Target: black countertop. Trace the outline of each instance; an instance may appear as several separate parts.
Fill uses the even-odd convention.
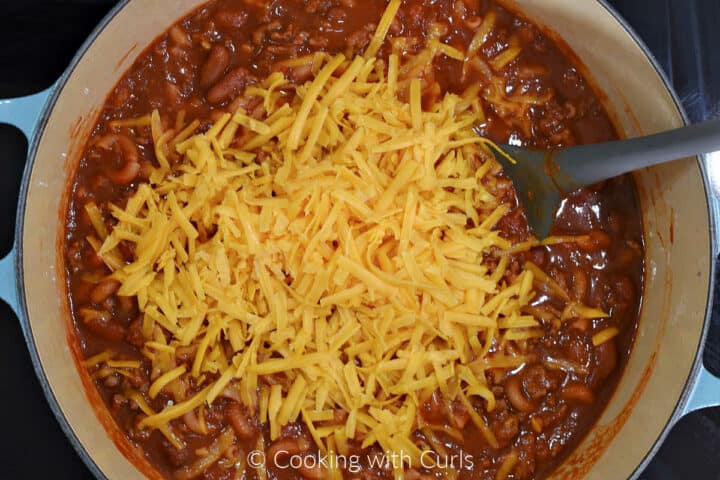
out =
[[[0,427],[0,479],[51,478],[55,480],[92,478],[55,421],[37,382],[18,322],[9,308],[0,301]],[[610,0],[611,4],[626,18],[648,45],[672,81],[692,121],[720,115],[720,29],[717,24],[720,19],[720,0]],[[37,92],[49,86],[62,72],[79,46],[91,30],[114,4],[115,0],[0,0],[0,99]],[[720,407],[690,414],[677,424],[644,474],[642,479],[720,479]],[[0,255],[5,255],[11,246],[19,183],[28,144],[20,132],[0,123]],[[720,373],[720,323],[716,317],[712,325],[705,356],[706,365],[716,373]]]

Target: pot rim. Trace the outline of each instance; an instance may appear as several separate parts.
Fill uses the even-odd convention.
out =
[[[14,242],[14,269],[17,281],[18,317],[38,380],[51,410],[74,449],[94,476],[100,480],[108,478],[89,454],[65,416],[51,387],[38,353],[28,315],[23,266],[23,247],[24,221],[29,184],[39,144],[51,113],[68,80],[93,43],[131,0],[120,0],[97,25],[82,44],[61,76],[51,87],[51,92],[42,109],[30,142],[18,198]],[[713,213],[713,201],[706,164],[701,156],[696,156],[697,162],[701,175],[707,206],[708,223],[710,227],[709,277],[704,320],[691,370],[685,382],[682,393],[656,440],[634,470],[630,478],[637,478],[653,458],[674,425],[682,416],[683,409],[688,402],[691,390],[703,366],[703,351],[709,328],[712,309],[712,297],[716,282],[716,264],[714,260],[718,252],[718,235],[716,222]],[[688,117],[669,79],[645,43],[615,8],[608,4],[608,0],[595,0],[621,26],[643,53],[663,83],[685,125],[689,123]]]
[[[39,145],[51,113],[66,84],[78,65],[93,43],[129,2],[131,0],[120,0],[97,25],[82,44],[59,79],[50,87],[51,91],[41,111],[29,143],[27,157],[19,192],[14,237],[14,268],[16,281],[18,317],[32,361],[33,367],[49,406],[65,435],[85,465],[97,479],[108,480],[108,478],[88,452],[64,414],[50,385],[38,352],[28,314],[23,265],[23,241],[26,200],[31,177]]]
[[[703,155],[697,155],[696,159],[701,175],[706,202],[710,237],[709,268],[709,274],[707,295],[705,303],[705,314],[703,326],[692,367],[683,387],[683,391],[672,412],[652,446],[634,470],[629,479],[637,479],[657,453],[673,427],[682,416],[700,372],[703,368],[703,352],[709,329],[712,313],[713,296],[716,286],[716,275],[718,268],[715,258],[718,254],[718,244],[720,240],[717,223],[713,214],[713,196],[706,164]],[[689,118],[669,78],[647,45],[616,9],[605,0],[596,0],[623,28],[641,50],[661,80],[671,97],[684,125],[690,124]]]

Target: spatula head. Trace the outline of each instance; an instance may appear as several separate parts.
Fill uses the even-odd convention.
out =
[[[513,182],[519,200],[525,211],[528,222],[536,237],[541,240],[548,236],[561,200],[561,193],[553,178],[553,165],[551,152],[527,149],[508,145],[500,145],[501,152],[494,152],[497,160],[503,167],[505,173]],[[506,156],[511,157],[517,163],[512,163]],[[503,156],[502,152],[508,154]]]

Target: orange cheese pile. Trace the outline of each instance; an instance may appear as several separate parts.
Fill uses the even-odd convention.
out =
[[[277,72],[243,94],[258,98],[265,112],[252,118],[244,109],[224,116],[208,130],[171,145],[181,161],[172,164],[168,132],[163,132],[157,112],[151,119],[159,167],[122,208],[111,207],[117,222],[99,249],[121,284],[119,295],[136,296],[143,316],[144,352],[152,362],[151,398],[164,391],[175,400],[159,412],[149,411],[139,427],[167,430],[173,420],[232,391],[268,425],[273,440],[288,422],[303,421],[322,451],[346,453],[348,438],[420,459],[421,450],[411,441],[421,403],[433,390],[464,403],[489,444],[497,445],[492,433],[472,406],[481,403],[491,411],[496,401],[485,380],[485,370],[494,366],[509,368],[525,362],[509,345],[543,335],[537,319],[520,312],[533,296],[533,272],[525,269],[508,285],[504,280],[509,259],[503,255],[493,268],[482,263],[487,253],[512,247],[494,228],[510,208],[493,195],[498,167],[487,147],[488,140],[477,137],[471,129],[477,118],[477,96],[447,94],[427,111],[421,105],[421,80],[400,78],[401,60],[393,53],[385,64],[372,54],[363,58],[325,57],[312,81],[298,87],[288,104],[285,78]],[[134,245],[135,259],[131,264],[118,263],[115,249],[121,240]],[[332,424],[337,409],[348,413],[345,422]],[[380,36],[391,18],[387,13],[377,30]],[[201,388],[188,389],[188,378]],[[180,362],[180,351],[192,360]]]

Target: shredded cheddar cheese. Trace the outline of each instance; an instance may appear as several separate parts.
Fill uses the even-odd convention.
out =
[[[123,207],[110,208],[117,222],[111,232],[99,230],[92,243],[120,283],[119,295],[136,296],[143,316],[144,354],[152,363],[151,399],[165,391],[174,401],[157,413],[137,400],[146,415],[139,427],[157,429],[177,444],[170,422],[232,390],[270,427],[272,440],[288,422],[302,421],[322,452],[343,452],[349,438],[419,458],[422,452],[411,440],[422,399],[435,390],[462,403],[490,446],[498,444],[477,405],[492,411],[496,400],[484,377],[486,369],[515,367],[525,361],[514,347],[505,353],[505,348],[542,335],[541,321],[523,311],[535,295],[534,285],[539,279],[567,302],[570,296],[535,265],[510,275],[508,256],[496,253],[515,250],[495,227],[509,209],[493,192],[494,178],[500,171],[486,140],[471,131],[478,118],[477,104],[469,96],[449,94],[423,111],[421,81],[409,77],[413,61],[391,54],[385,68],[376,68],[376,55],[400,2],[392,0],[364,57],[323,57],[313,80],[297,87],[288,103],[286,79],[277,72],[244,93],[264,106],[263,116],[254,116],[242,109],[222,116],[207,132],[196,133],[197,121],[185,126],[179,117],[173,131],[164,131],[158,111],[143,119],[151,128],[159,166]],[[132,245],[135,257],[131,263],[121,262],[116,248],[122,241]],[[434,42],[432,50],[462,61],[466,54]],[[573,303],[566,311],[596,318],[604,314]],[[324,425],[338,409],[349,414],[342,425]],[[191,361],[180,364],[176,352],[191,352]],[[109,354],[100,354],[87,362],[109,361]],[[508,52],[494,67],[511,60]],[[195,390],[184,379],[194,379]]]

